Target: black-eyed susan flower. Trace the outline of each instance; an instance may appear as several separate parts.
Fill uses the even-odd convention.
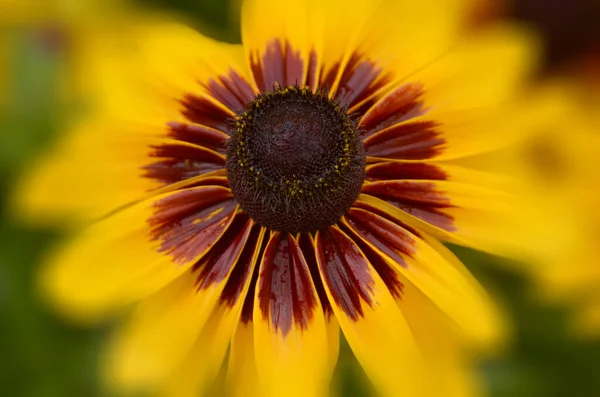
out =
[[[485,343],[497,335],[499,325],[476,281],[436,238],[494,249],[491,223],[513,213],[507,197],[495,189],[497,178],[453,164],[453,160],[489,151],[513,141],[519,135],[522,112],[506,104],[531,65],[533,49],[520,31],[498,25],[466,40],[460,35],[464,2],[296,1],[245,1],[242,12],[243,45],[223,44],[181,26],[163,25],[138,30],[139,38],[118,67],[112,58],[106,92],[114,93],[104,110],[84,123],[45,160],[25,184],[20,202],[24,210],[39,217],[69,213],[80,221],[95,221],[52,257],[41,283],[50,300],[67,313],[89,319],[105,316],[133,302],[139,302],[113,343],[107,363],[109,382],[126,390],[145,388],[161,394],[188,395],[204,389],[215,377],[229,350],[227,369],[232,395],[324,395],[336,361],[340,328],[369,378],[384,395],[466,395],[469,386],[457,353],[472,341]],[[433,383],[426,371],[436,372]]]
[[[524,226],[530,227],[529,233],[533,236],[519,251],[518,258],[528,263],[529,275],[537,286],[537,292],[542,298],[563,305],[567,302],[573,310],[572,328],[576,333],[597,337],[600,333],[600,297],[597,292],[600,281],[600,270],[596,260],[600,231],[599,195],[600,183],[597,177],[600,173],[600,137],[597,133],[600,126],[600,119],[596,110],[600,104],[600,81],[597,74],[600,57],[592,53],[582,59],[573,61],[559,73],[545,73],[524,101],[531,103],[539,102],[541,98],[554,103],[552,112],[538,124],[535,132],[513,146],[478,157],[470,165],[497,173],[504,173],[520,179],[518,186]]]
[[[546,226],[550,231],[545,235],[546,241],[552,241],[553,250],[537,250],[530,255],[533,259],[532,276],[537,281],[542,296],[553,301],[568,302],[574,306],[574,329],[587,336],[600,334],[600,297],[597,292],[600,281],[600,269],[597,265],[597,249],[600,239],[599,182],[597,176],[600,172],[600,165],[597,160],[600,155],[600,138],[597,133],[600,123],[596,110],[600,104],[600,82],[596,73],[598,63],[596,59],[587,67],[572,67],[571,73],[547,79],[541,89],[545,96],[554,95],[560,98],[562,108],[539,133],[520,143],[512,153],[511,163],[519,173],[530,181],[531,185],[526,194],[531,208],[544,199],[545,203],[538,217],[552,217],[553,221]]]
[[[593,85],[585,87],[570,79],[563,79],[551,83],[565,101],[564,112],[553,125],[523,144],[518,152],[520,169],[527,171],[534,185],[530,192],[529,200],[533,202],[543,199],[548,200],[541,215],[552,216],[555,222],[547,227],[553,234],[554,250],[537,250],[533,256],[532,278],[537,282],[541,296],[553,302],[569,303],[573,308],[571,328],[577,336],[594,337],[600,336],[600,297],[597,291],[600,284],[600,270],[597,265],[597,252],[600,239],[600,222],[599,199],[600,183],[597,179],[600,169],[597,159],[600,154],[600,140],[597,133],[600,122],[595,110],[600,102],[599,92]]]

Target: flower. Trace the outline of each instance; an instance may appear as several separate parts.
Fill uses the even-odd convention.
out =
[[[514,213],[495,176],[453,164],[454,160],[488,151],[515,141],[523,131],[523,114],[509,102],[533,63],[534,46],[522,31],[505,25],[494,26],[466,39],[460,34],[464,2],[301,1],[290,3],[246,0],[242,12],[243,46],[220,43],[181,26],[169,24],[134,29],[130,50],[106,63],[106,92],[113,95],[41,164],[24,183],[18,201],[22,211],[35,218],[71,214],[77,222],[95,221],[51,257],[40,281],[49,300],[66,313],[89,320],[99,319],[137,302],[129,321],[116,336],[107,359],[108,376],[113,386],[182,395],[204,389],[215,377],[229,349],[228,375],[233,395],[323,395],[336,362],[340,328],[368,376],[384,395],[466,395],[470,386],[456,353],[497,339],[501,326],[482,289],[438,238],[496,251],[493,224]],[[440,382],[425,381],[426,370],[434,371]]]
[[[600,172],[599,164],[597,160],[600,155],[600,140],[597,133],[600,123],[596,110],[600,104],[600,82],[596,73],[600,59],[597,54],[591,53],[581,59],[577,59],[559,73],[545,74],[537,81],[537,85],[522,102],[551,101],[554,109],[544,121],[540,122],[535,132],[512,147],[482,156],[472,165],[497,173],[503,172],[521,180],[517,187],[521,197],[521,207],[525,225],[534,225],[529,234],[536,236],[522,246],[515,258],[528,263],[528,274],[536,286],[536,292],[546,301],[563,305],[567,302],[572,310],[571,329],[579,336],[598,336],[600,329],[600,301],[596,292],[600,279],[600,271],[595,260],[598,243],[600,239],[599,185],[597,176]]]
[[[600,122],[596,110],[600,104],[600,82],[596,75],[598,59],[590,59],[570,67],[567,74],[557,75],[544,81],[544,92],[554,91],[563,101],[562,111],[549,124],[530,140],[525,141],[515,153],[514,164],[533,182],[529,194],[531,203],[546,201],[545,216],[552,217],[553,223],[548,227],[553,235],[553,251],[537,250],[532,275],[543,297],[552,301],[568,302],[574,307],[572,329],[580,336],[598,336],[600,332],[600,301],[597,290],[600,280],[600,270],[597,265],[596,257],[597,247],[600,240],[599,183],[597,179],[600,169],[597,159],[600,154],[600,140],[597,133]]]

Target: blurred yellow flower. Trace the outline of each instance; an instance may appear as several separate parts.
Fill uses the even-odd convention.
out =
[[[588,335],[600,336],[600,269],[597,258],[600,241],[600,158],[600,116],[597,111],[600,107],[600,81],[596,76],[589,80],[583,78],[584,74],[578,71],[570,76],[566,76],[550,83],[560,91],[565,102],[565,110],[555,124],[548,126],[525,150],[532,150],[526,160],[532,172],[532,180],[536,181],[536,193],[544,198],[551,197],[554,206],[548,216],[554,218],[555,213],[561,213],[565,219],[556,232],[565,242],[555,255],[539,258],[535,275],[540,282],[544,297],[571,303],[576,307],[575,322],[576,331]]]
[[[469,354],[498,340],[503,327],[484,292],[460,262],[439,241],[448,241],[502,253],[506,236],[514,238],[515,198],[501,190],[509,182],[504,177],[460,166],[458,160],[504,147],[520,139],[539,114],[524,111],[511,100],[535,62],[536,46],[523,31],[507,25],[495,25],[465,37],[463,30],[468,2],[451,0],[314,2],[307,0],[289,4],[267,0],[248,0],[242,10],[243,46],[220,43],[177,24],[150,22],[122,29],[113,24],[79,46],[82,55],[72,66],[80,92],[92,92],[101,111],[93,112],[25,179],[17,201],[21,211],[37,221],[65,217],[92,224],[52,256],[42,275],[42,290],[61,311],[84,320],[99,320],[137,303],[128,323],[118,332],[107,355],[106,370],[111,387],[127,392],[146,390],[165,395],[195,395],[214,380],[229,348],[228,376],[231,395],[324,395],[337,360],[340,328],[370,379],[385,396],[469,396],[477,391],[468,369]]]
[[[586,334],[600,335],[600,270],[596,258],[600,240],[600,137],[600,116],[597,111],[600,106],[600,82],[596,75],[597,63],[591,79],[586,79],[587,74],[580,69],[560,76],[548,76],[540,81],[530,94],[521,99],[522,104],[548,102],[547,109],[553,109],[546,119],[541,119],[533,133],[508,148],[469,160],[465,164],[493,172],[502,173],[514,179],[513,192],[520,195],[521,229],[533,236],[519,244],[517,240],[507,240],[511,256],[524,262],[522,268],[527,270],[539,287],[538,291],[543,298],[563,303],[567,302],[575,307],[576,329]]]

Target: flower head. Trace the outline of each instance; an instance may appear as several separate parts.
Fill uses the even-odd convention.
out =
[[[517,173],[529,181],[530,185],[524,192],[524,206],[528,213],[538,217],[537,223],[545,224],[543,233],[539,233],[540,241],[547,245],[549,241],[551,248],[543,249],[536,245],[531,245],[529,258],[532,263],[532,277],[537,283],[542,296],[551,301],[570,302],[575,308],[573,327],[577,334],[597,337],[600,331],[600,301],[596,292],[600,279],[600,272],[596,259],[598,243],[600,239],[599,184],[596,176],[600,173],[600,167],[597,160],[600,155],[600,140],[597,132],[600,125],[600,119],[595,109],[600,105],[600,82],[596,73],[598,60],[591,57],[570,67],[569,74],[555,75],[544,80],[538,90],[545,97],[555,96],[560,104],[557,112],[537,134],[522,142],[512,151],[510,161],[514,168],[512,172]],[[552,223],[540,222],[541,217],[552,219]]]
[[[187,28],[167,24],[139,30],[139,37],[117,70],[111,70],[115,95],[103,111],[83,124],[27,182],[22,205],[30,214],[75,213],[79,220],[97,220],[51,259],[42,279],[49,297],[68,313],[92,319],[139,301],[128,325],[116,336],[108,366],[111,380],[124,387],[165,387],[178,392],[203,389],[215,376],[230,347],[228,373],[235,391],[249,395],[318,395],[325,390],[337,358],[339,327],[374,384],[386,395],[440,395],[439,383],[423,381],[423,363],[453,378],[445,392],[464,396],[464,379],[450,370],[452,353],[465,346],[460,336],[441,336],[466,334],[467,340],[488,341],[496,335],[498,325],[483,293],[462,265],[436,238],[484,247],[493,237],[481,237],[489,219],[500,219],[512,210],[486,174],[452,164],[452,160],[495,149],[512,141],[519,133],[519,112],[505,104],[531,64],[530,46],[519,30],[494,26],[470,40],[461,38],[462,2],[291,1],[245,1],[242,16],[243,45],[230,45],[208,39]]]

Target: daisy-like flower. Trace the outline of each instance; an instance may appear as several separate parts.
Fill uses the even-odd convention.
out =
[[[597,133],[600,127],[600,118],[596,110],[600,105],[600,80],[596,72],[600,66],[600,56],[593,53],[572,63],[558,73],[546,74],[532,91],[526,102],[538,102],[542,97],[553,102],[554,111],[539,125],[535,132],[512,147],[478,157],[475,166],[497,173],[504,173],[520,179],[518,190],[521,196],[522,216],[527,218],[526,224],[537,225],[529,232],[536,237],[519,250],[518,258],[528,263],[529,275],[537,286],[537,291],[542,298],[563,305],[567,302],[573,310],[572,330],[587,336],[600,336],[600,296],[597,289],[600,284],[600,269],[597,265],[597,252],[600,239],[600,194],[600,182],[597,177],[600,173],[600,137]]]
[[[563,110],[540,133],[525,141],[513,153],[512,163],[521,175],[526,175],[533,184],[527,195],[532,203],[547,201],[539,215],[554,218],[549,232],[545,237],[553,242],[553,250],[537,250],[537,256],[533,255],[532,277],[538,282],[542,296],[554,301],[569,302],[575,307],[573,329],[587,336],[598,336],[600,332],[600,297],[597,292],[600,281],[600,269],[597,265],[597,252],[600,239],[600,224],[599,199],[600,183],[597,177],[600,173],[600,165],[597,160],[600,155],[600,138],[597,133],[600,123],[596,110],[600,104],[600,83],[595,72],[599,64],[597,58],[588,68],[573,67],[570,75],[559,76],[545,82],[544,94],[560,96]]]
[[[324,395],[337,359],[340,328],[369,378],[384,395],[466,395],[470,386],[454,357],[472,342],[485,344],[497,336],[499,325],[484,294],[467,271],[437,238],[494,250],[492,223],[513,213],[503,194],[491,188],[498,181],[490,175],[451,164],[453,160],[489,151],[513,141],[520,133],[521,111],[506,104],[532,64],[532,48],[521,32],[505,26],[494,26],[467,40],[460,35],[465,1],[299,1],[287,3],[259,0],[245,2],[242,11],[243,45],[231,45],[208,39],[185,27],[170,25],[139,29],[139,37],[119,67],[104,75],[112,100],[57,148],[24,185],[20,203],[22,210],[38,217],[69,213],[92,224],[49,259],[41,284],[49,299],[67,313],[91,320],[105,316],[135,302],[139,302],[112,344],[106,367],[111,384],[127,390],[144,388],[173,395],[192,395],[213,381],[229,350],[227,369],[232,395]],[[436,381],[429,381],[426,370],[435,372]]]

